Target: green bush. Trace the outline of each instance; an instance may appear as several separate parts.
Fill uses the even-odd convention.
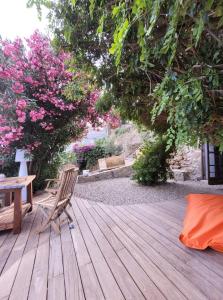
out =
[[[115,134],[116,136],[120,136],[130,131],[131,129],[131,127],[127,127],[124,126],[120,127],[115,130]]]
[[[19,163],[16,163],[15,160],[15,153],[14,153],[10,155],[8,155],[0,156],[0,173],[2,173],[9,177],[17,176],[18,174],[19,167]]]
[[[86,156],[86,168],[88,169],[96,165],[98,161],[98,159],[105,157],[105,149],[102,147],[98,145],[96,145],[92,150],[87,153],[86,152],[85,158]]]
[[[105,152],[104,148],[100,145],[90,145],[82,146],[74,145],[73,150],[76,156],[76,161],[78,165],[80,170],[88,169],[96,165],[99,158],[101,158],[105,157]]]
[[[69,163],[74,164],[75,162],[75,154],[71,152],[61,151],[63,152],[59,152],[53,156],[51,160],[48,161],[42,166],[41,171],[38,175],[38,180],[34,180],[33,184],[35,192],[37,190],[39,190],[44,189],[46,184],[45,180],[47,179],[51,179],[56,178],[61,167],[61,166]]]
[[[96,145],[99,146],[101,146],[104,150],[104,151],[105,156],[103,157],[108,157],[114,155],[120,155],[122,152],[122,146],[114,144],[114,140],[109,138],[104,138],[97,141],[96,140]]]
[[[104,138],[97,141],[96,140],[96,145],[90,145],[82,146],[74,145],[73,150],[76,156],[76,161],[79,166],[79,169],[82,170],[91,168],[95,166],[100,158],[108,157],[114,155],[120,155],[122,151],[122,147],[120,146],[115,146],[114,141],[108,138]]]
[[[162,182],[166,182],[167,178],[168,167],[167,160],[171,151],[171,150],[166,151],[167,142],[165,138],[156,138],[153,142],[149,141],[150,142],[146,141],[143,146],[139,157],[138,157],[133,165],[134,174],[133,177],[138,183],[145,185],[154,185]]]

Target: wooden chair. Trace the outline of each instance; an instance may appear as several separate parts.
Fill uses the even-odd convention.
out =
[[[41,226],[38,231],[39,232],[43,231],[51,224],[56,233],[60,233],[59,224],[58,220],[61,214],[64,213],[67,215],[69,222],[73,221],[70,215],[67,210],[67,206],[70,205],[71,207],[71,198],[73,194],[75,184],[77,180],[78,171],[74,166],[62,171],[61,177],[58,190],[57,190],[56,194],[50,194],[48,197],[37,202],[35,204],[39,206],[46,219]]]
[[[45,190],[45,192],[55,195],[56,195],[57,192],[59,188],[60,182],[62,178],[62,174],[63,170],[64,170],[75,167],[75,165],[71,164],[67,164],[63,165],[61,169],[58,173],[58,174],[57,178],[51,179],[47,179],[45,180],[47,183]]]

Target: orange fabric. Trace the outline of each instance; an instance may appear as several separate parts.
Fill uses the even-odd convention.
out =
[[[192,248],[203,250],[210,247],[217,251],[223,252],[223,195],[205,194],[189,194],[186,198],[188,201],[188,205],[184,222],[184,227],[182,232],[179,237],[180,241],[185,245]]]

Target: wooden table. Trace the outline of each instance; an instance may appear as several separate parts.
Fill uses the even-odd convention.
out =
[[[36,176],[32,175],[33,176],[19,177],[14,177],[4,178],[4,180],[0,182],[0,192],[9,193],[14,193],[13,218],[13,222],[10,221],[6,226],[5,229],[13,228],[13,233],[17,234],[21,232],[21,226],[23,214],[22,199],[21,200],[22,194],[22,188],[27,187],[27,202],[28,211],[31,211],[33,206],[32,202],[33,192],[32,187],[32,183]],[[0,226],[1,224],[1,211],[0,213]],[[7,213],[7,207],[6,209],[5,216]],[[3,215],[4,213],[4,208],[2,213]],[[26,210],[24,213],[28,212]]]

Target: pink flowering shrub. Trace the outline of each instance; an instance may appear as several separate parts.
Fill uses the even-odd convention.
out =
[[[50,44],[49,39],[43,36],[37,31],[30,38],[26,40],[26,46],[21,39],[17,39],[13,42],[0,40],[0,156],[9,153],[17,148],[23,148],[33,153],[33,172],[37,174],[41,171],[41,166],[49,162],[55,154],[59,151],[72,139],[74,140],[84,132],[88,123],[96,125],[103,121],[103,117],[98,115],[95,109],[95,104],[99,96],[99,92],[94,90],[85,78],[85,74],[79,71],[74,72],[68,71],[67,63],[69,60],[69,55],[63,52],[56,53]]]
[[[95,109],[95,103],[99,97],[99,92],[90,90],[86,83],[81,87],[83,73],[78,72],[72,73],[68,71],[65,62],[69,59],[69,55],[63,52],[59,53],[55,53],[50,44],[49,40],[38,32],[36,32],[26,41],[28,49],[25,49],[22,40],[17,39],[13,42],[5,41],[0,41],[0,144],[1,152],[10,150],[10,148],[21,147],[31,149],[41,145],[44,133],[49,139],[49,135],[54,136],[56,130],[66,124],[73,118],[75,121],[76,130],[78,133],[83,130],[88,122],[95,124],[101,121]],[[71,89],[73,84],[76,90]]]
[[[95,108],[100,93],[90,84],[89,75],[77,69],[72,64],[68,53],[61,52],[57,53],[51,46],[49,39],[42,35],[37,30],[24,44],[21,39],[17,39],[13,42],[9,41],[0,40],[0,159],[5,156],[10,157],[16,148],[24,148],[32,153],[33,159],[31,166],[31,172],[37,175],[38,188],[40,187],[45,177],[51,177],[48,171],[58,152],[62,151],[65,145],[72,140],[79,138],[86,132],[87,124],[91,123],[94,127],[105,121],[113,127],[119,123],[119,119],[111,113],[99,114]]]

